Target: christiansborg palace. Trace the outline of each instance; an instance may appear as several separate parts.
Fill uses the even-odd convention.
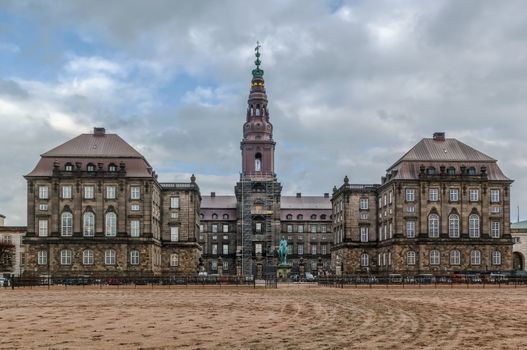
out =
[[[253,72],[241,144],[241,175],[231,196],[203,195],[194,176],[185,183],[162,183],[146,159],[118,135],[106,133],[105,128],[95,128],[92,134],[82,134],[43,154],[35,168],[27,176],[27,232],[23,240],[25,251],[25,276],[95,275],[100,276],[157,276],[196,275],[198,271],[260,278],[277,266],[276,249],[280,240],[288,240],[289,260],[293,273],[311,272],[315,274],[446,274],[455,271],[508,271],[513,269],[513,243],[510,231],[510,180],[501,172],[496,160],[469,146],[440,132],[422,140],[389,167],[379,184],[354,184],[345,176],[341,186],[320,196],[284,196],[274,168],[275,145],[259,52]]]

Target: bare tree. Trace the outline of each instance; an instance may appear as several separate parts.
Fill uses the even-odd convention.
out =
[[[0,271],[11,271],[13,267],[15,248],[15,247],[11,242],[4,240],[0,240]]]

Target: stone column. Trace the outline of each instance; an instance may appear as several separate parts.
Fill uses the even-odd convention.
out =
[[[217,263],[217,267],[218,275],[221,277],[223,273],[223,260],[221,256],[218,259]]]

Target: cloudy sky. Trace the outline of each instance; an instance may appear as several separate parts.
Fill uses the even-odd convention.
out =
[[[257,39],[262,43],[262,60],[277,145],[276,170],[286,194],[300,193],[317,195],[327,192],[348,173],[353,183],[378,183],[386,168],[423,137],[430,137],[434,131],[443,131],[497,159],[505,174],[514,179],[512,195],[513,219],[519,205],[522,218],[527,218],[527,30],[526,1],[347,1],[331,0],[309,1],[174,1],[170,0],[142,1],[12,1],[0,0],[0,184],[0,212],[8,216],[8,225],[26,224],[26,184],[22,176],[32,170],[42,153],[79,134],[90,132],[93,126],[105,126],[108,132],[118,133],[141,152],[157,170],[162,181],[185,181],[195,172],[203,193],[232,194],[241,164],[239,146]]]

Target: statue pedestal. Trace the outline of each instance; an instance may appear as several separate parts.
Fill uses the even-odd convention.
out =
[[[277,268],[277,277],[278,281],[286,281],[290,279],[291,273],[291,266],[285,265],[279,265]]]

